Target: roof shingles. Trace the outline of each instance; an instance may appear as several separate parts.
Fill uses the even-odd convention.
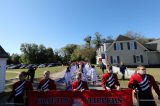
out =
[[[9,56],[1,46],[0,47],[0,58],[8,58]]]
[[[123,41],[134,40],[126,36],[121,35],[120,34],[116,40],[117,41]]]

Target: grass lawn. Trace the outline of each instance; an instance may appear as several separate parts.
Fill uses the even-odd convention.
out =
[[[41,78],[43,76],[43,72],[46,71],[50,71],[51,73],[51,74],[55,72],[62,71],[66,69],[66,66],[59,66],[55,67],[51,67],[47,68],[49,67],[45,68],[39,68],[37,69],[35,74],[35,78]]]
[[[17,76],[17,73],[8,73],[7,71],[6,76],[6,80],[14,78]]]
[[[56,67],[51,67],[41,68],[37,68],[36,72],[35,73],[35,78],[41,78],[43,74],[44,71],[50,71],[52,73],[64,70],[66,69],[66,66],[58,66]],[[28,71],[28,69],[10,69],[6,71],[6,80],[8,80],[16,77],[18,74],[19,73],[23,71]]]
[[[13,83],[12,80],[8,80],[11,79],[16,78],[20,72],[24,71],[28,71],[28,69],[10,69],[6,71],[6,81],[5,92],[7,92],[11,91],[12,83]],[[66,69],[66,66],[58,66],[54,67],[50,67],[42,68],[37,68],[36,72],[35,73],[35,80],[38,80],[43,76],[43,72],[46,71],[50,71],[51,73],[51,74],[56,72],[61,71]]]
[[[48,71],[47,70],[51,72],[52,73],[64,70],[66,69],[66,66],[59,66],[55,67],[51,67],[41,68],[37,68],[35,75],[36,80],[37,79],[42,77],[44,71]],[[23,71],[27,71],[29,69],[10,69],[6,71],[6,80],[13,78],[17,76],[19,72]],[[156,81],[159,82],[160,85],[160,68],[147,68],[147,73],[153,75]],[[126,88],[127,86],[128,80],[122,81],[121,79],[120,82],[122,88]],[[98,67],[96,67],[96,69],[101,79],[102,72],[100,68]],[[118,76],[120,80],[121,77],[122,76]],[[105,71],[106,73],[106,70]]]

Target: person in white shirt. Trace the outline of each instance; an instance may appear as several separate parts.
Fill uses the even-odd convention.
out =
[[[90,72],[91,76],[90,74],[91,78],[91,82],[94,84],[92,85],[96,85],[97,79],[98,81],[97,74],[94,64],[93,66],[92,64]]]
[[[66,71],[64,75],[65,82],[66,84],[66,88],[71,85],[72,81],[72,75],[71,77],[70,67],[68,66]]]
[[[86,65],[82,64],[80,70],[80,71],[82,74],[82,81],[84,81],[88,82],[87,75],[87,69],[86,71],[85,66]]]
[[[77,67],[75,63],[72,63],[70,66],[70,71],[72,78],[74,77],[76,73]]]
[[[90,76],[91,64],[90,63],[86,63],[85,66],[85,68],[87,72],[87,77],[91,77]]]

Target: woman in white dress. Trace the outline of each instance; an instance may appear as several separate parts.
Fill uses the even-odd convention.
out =
[[[66,86],[66,88],[71,85],[72,81],[72,75],[71,77],[70,67],[68,66],[66,71],[64,75]]]
[[[87,75],[87,69],[86,71],[85,66],[86,65],[82,64],[80,70],[79,70],[82,74],[82,81],[84,81],[88,82]]]
[[[91,82],[94,84],[92,85],[96,85],[96,83],[98,79],[97,77],[97,73],[94,65],[92,65],[91,68],[90,72],[91,76]]]

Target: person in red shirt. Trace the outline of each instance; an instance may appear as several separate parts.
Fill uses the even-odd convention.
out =
[[[160,99],[160,91],[159,87],[156,82],[153,76],[148,74],[146,74],[146,68],[143,66],[138,66],[137,69],[137,73],[133,74],[130,79],[128,83],[128,87],[134,89],[134,91],[133,89],[134,93],[138,93],[138,98],[137,98],[139,102],[139,106],[156,106],[156,104],[154,100],[153,99],[152,90],[152,86],[153,88],[157,94],[158,95],[158,99]],[[145,101],[142,101],[143,100]]]
[[[76,81],[72,82],[72,90],[74,91],[78,91],[89,90],[87,82],[83,81],[82,80],[82,73],[77,73],[76,77]]]
[[[45,71],[44,74],[44,78],[40,81],[37,89],[41,91],[47,91],[52,90],[56,90],[56,85],[54,80],[50,79],[50,71]]]
[[[30,89],[32,92],[33,88],[32,83],[26,80],[27,73],[23,71],[23,73],[22,71],[19,75],[19,81],[13,84],[12,92],[11,93],[7,101],[10,102],[13,97],[14,99],[14,100],[15,105],[13,106],[19,106],[20,104],[24,104],[26,100],[26,95],[28,91],[29,93]]]
[[[108,71],[106,73],[102,75],[101,86],[102,86],[104,90],[108,90],[115,89],[119,90],[120,88],[120,84],[118,80],[117,74],[113,73],[112,66],[109,66]]]

